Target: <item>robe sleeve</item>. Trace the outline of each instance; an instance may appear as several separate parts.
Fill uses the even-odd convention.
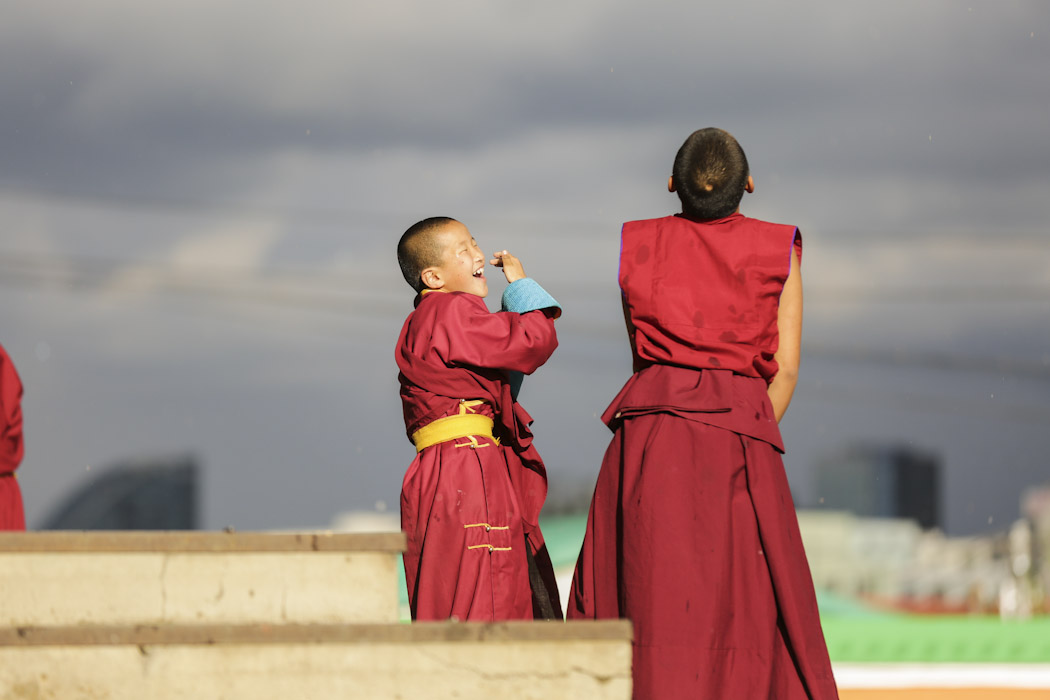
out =
[[[516,281],[507,286],[503,292],[501,302],[502,310],[517,313],[525,313],[531,311],[549,309],[553,318],[559,318],[562,312],[560,304],[544,289],[534,280],[527,277]],[[512,396],[516,401],[525,377],[524,373],[517,371],[509,371],[509,378]]]
[[[455,294],[445,306],[443,317],[435,327],[433,341],[435,345],[443,345],[446,363],[457,365],[519,372],[530,374],[547,361],[558,344],[553,320],[540,311],[533,311],[522,314],[507,312],[490,313],[481,298],[463,294]]]
[[[13,365],[5,351],[0,346],[0,472],[10,472],[15,470],[21,462],[24,452],[21,403],[22,385]]]

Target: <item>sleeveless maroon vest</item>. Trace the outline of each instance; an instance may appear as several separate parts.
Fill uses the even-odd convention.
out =
[[[678,216],[625,223],[623,227],[619,281],[635,331],[636,368],[652,364],[665,364],[696,369],[721,369],[770,381],[778,369],[773,357],[778,345],[777,320],[780,296],[790,270],[792,246],[796,246],[801,257],[801,240],[796,227],[765,222],[735,214],[722,219],[697,223]]]
[[[767,223],[737,215],[700,223],[675,216],[624,224],[619,280],[633,332],[635,372],[601,417],[613,431],[629,416],[656,412],[669,413],[765,441],[783,452],[782,440],[766,388],[778,369],[774,356],[779,340],[777,323],[779,300],[790,269],[792,246],[801,253],[801,241],[796,227]]]

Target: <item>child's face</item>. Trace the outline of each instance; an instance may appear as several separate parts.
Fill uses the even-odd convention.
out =
[[[485,257],[467,228],[459,222],[453,222],[436,235],[439,245],[443,251],[441,264],[432,268],[436,272],[441,284],[439,288],[451,292],[465,292],[481,297],[487,296],[488,291],[487,282],[484,273]]]

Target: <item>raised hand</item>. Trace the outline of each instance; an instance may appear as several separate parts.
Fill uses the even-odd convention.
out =
[[[526,277],[522,264],[518,258],[504,250],[493,254],[493,258],[489,262],[494,266],[501,268],[509,284]]]

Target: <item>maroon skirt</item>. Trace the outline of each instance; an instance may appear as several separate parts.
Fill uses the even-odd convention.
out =
[[[634,697],[639,699],[712,698],[837,698],[837,692],[819,620],[815,595],[780,454],[771,444],[670,413],[654,412],[631,416],[619,424],[604,459],[591,506],[586,532],[567,605],[568,618],[628,618],[634,623]]]

